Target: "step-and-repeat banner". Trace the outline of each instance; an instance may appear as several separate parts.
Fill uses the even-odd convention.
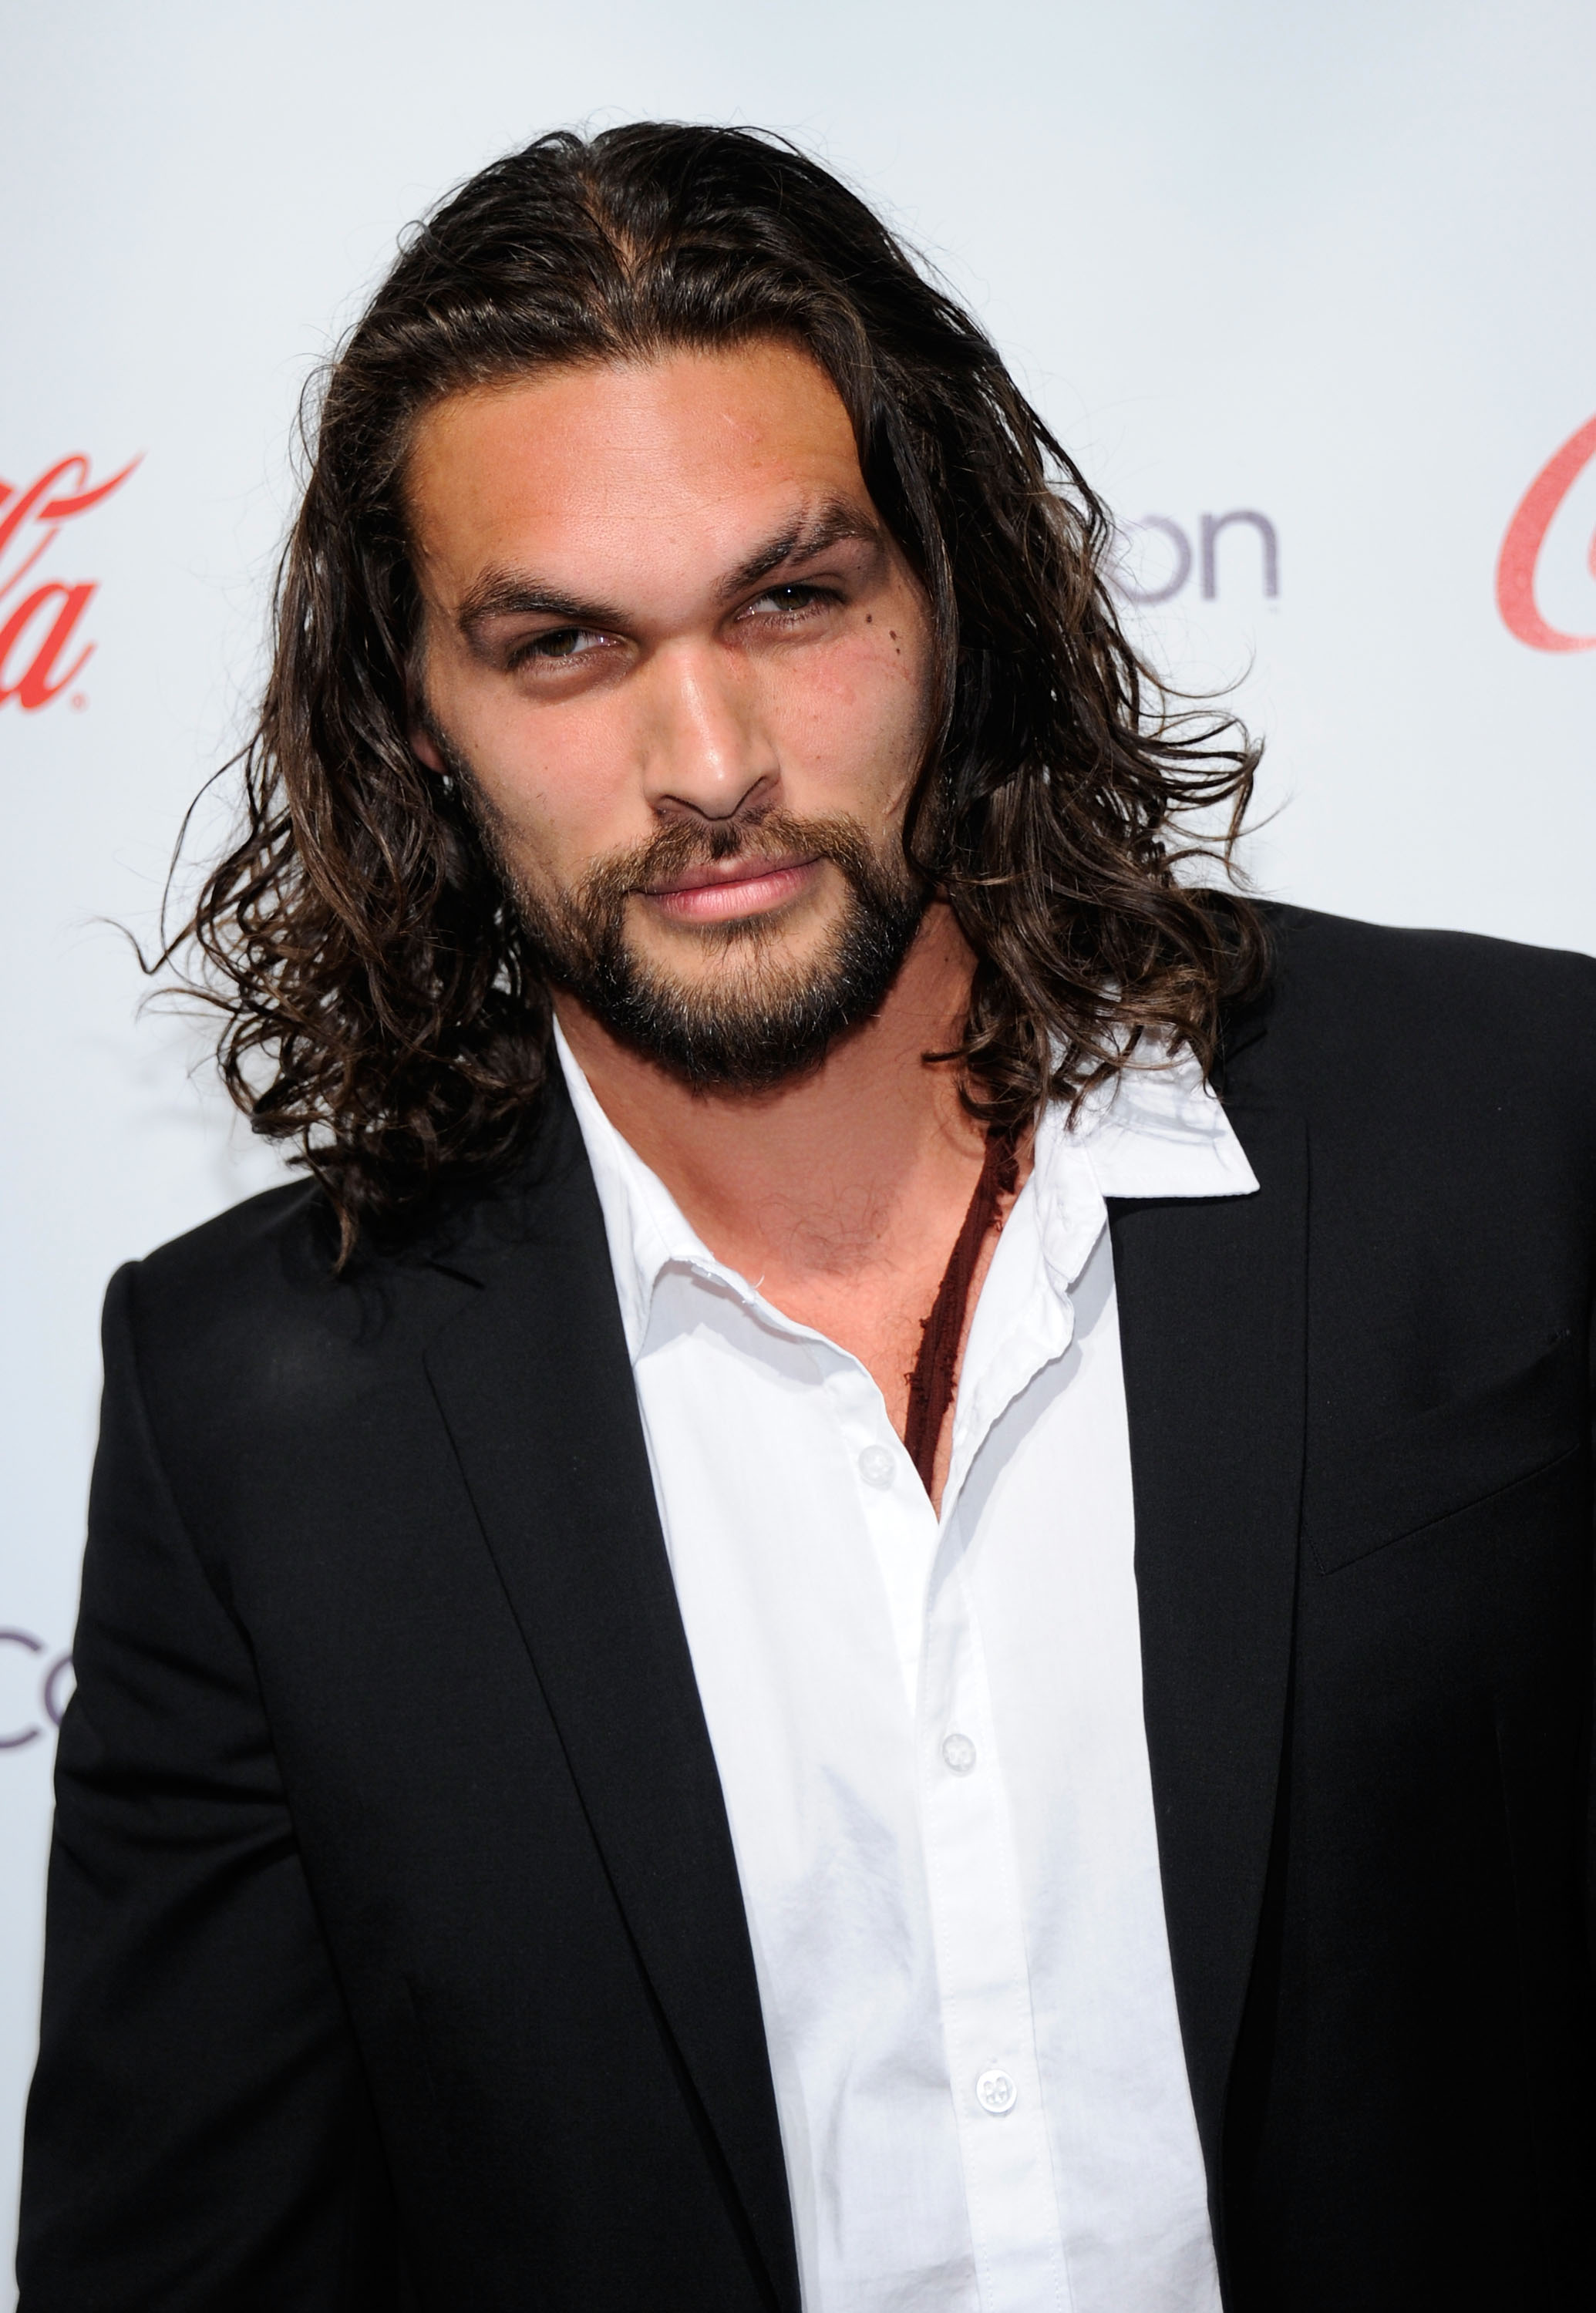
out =
[[[193,1020],[149,1007],[128,936],[148,942],[181,814],[247,721],[274,549],[292,499],[296,398],[413,216],[482,161],[550,126],[648,116],[759,122],[790,133],[875,198],[975,307],[1122,522],[1124,596],[1154,655],[1186,684],[1228,684],[1269,742],[1249,867],[1265,890],[1342,911],[1595,950],[1596,318],[1584,256],[1596,206],[1596,17],[1583,0],[1353,0],[1333,12],[1246,0],[998,1],[813,0],[801,11],[724,0],[617,0],[597,13],[533,0],[276,0],[269,9],[63,4],[7,23],[0,283],[8,356],[0,387],[0,937],[4,942],[4,1526],[0,1549],[0,2241],[9,2241],[22,2100],[33,2045],[53,1734],[72,1688],[70,1646],[98,1376],[97,1304],[110,1270],[277,1175],[216,1096]],[[227,828],[225,789],[196,815],[197,857]],[[1512,1058],[1481,1051],[1482,1101]]]

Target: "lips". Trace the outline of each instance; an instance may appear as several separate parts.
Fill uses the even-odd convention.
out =
[[[814,857],[780,860],[753,859],[744,856],[719,862],[699,863],[664,884],[651,886],[643,894],[668,916],[684,921],[718,921],[772,910],[795,898],[807,887],[820,862]]]

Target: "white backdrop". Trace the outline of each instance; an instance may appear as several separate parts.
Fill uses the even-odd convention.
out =
[[[1596,682],[1596,317],[1585,259],[1596,202],[1596,13],[1583,0],[1343,0],[1335,10],[1262,0],[614,0],[592,12],[541,0],[272,0],[269,5],[10,4],[4,16],[0,452],[0,928],[4,943],[4,1533],[0,1547],[0,2234],[9,2235],[22,2093],[32,2051],[53,1714],[64,1701],[97,1377],[96,1309],[109,1271],[275,1176],[231,1127],[182,1024],[135,1016],[144,985],[108,918],[146,934],[181,807],[238,736],[256,672],[269,563],[287,506],[290,419],[303,379],[383,269],[401,225],[484,160],[550,126],[649,116],[761,122],[792,133],[882,205],[975,305],[1036,400],[1128,525],[1150,640],[1183,677],[1240,679],[1240,703],[1270,740],[1252,867],[1265,890],[1341,911],[1596,949],[1591,727]]]

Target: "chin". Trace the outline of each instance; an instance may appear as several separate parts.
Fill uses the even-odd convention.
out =
[[[774,910],[700,928],[675,930],[662,938],[628,943],[628,962],[632,972],[691,1000],[741,987],[752,993],[778,983],[784,989],[796,987],[809,974],[824,972],[838,946],[843,910],[839,908],[817,922],[811,914],[803,924],[794,924],[788,910]]]

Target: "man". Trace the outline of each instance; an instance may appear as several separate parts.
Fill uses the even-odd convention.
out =
[[[1133,2313],[1567,2307],[1588,2301],[1594,2242],[1587,1825],[1591,1633],[1589,1360],[1596,1142],[1591,963],[1470,939],[1372,931],[1191,885],[1183,812],[1245,806],[1253,758],[1236,734],[1169,719],[1114,620],[1106,518],[979,334],[848,192],[781,145],[745,134],[650,126],[541,142],[475,179],[411,242],[332,370],[279,596],[277,658],[246,772],[247,828],[193,922],[229,1013],[222,1064],[259,1130],[298,1147],[313,1180],[257,1199],[115,1280],[73,1703],[62,1732],[41,2059],[30,2111],[22,2313],[384,2308]]]

